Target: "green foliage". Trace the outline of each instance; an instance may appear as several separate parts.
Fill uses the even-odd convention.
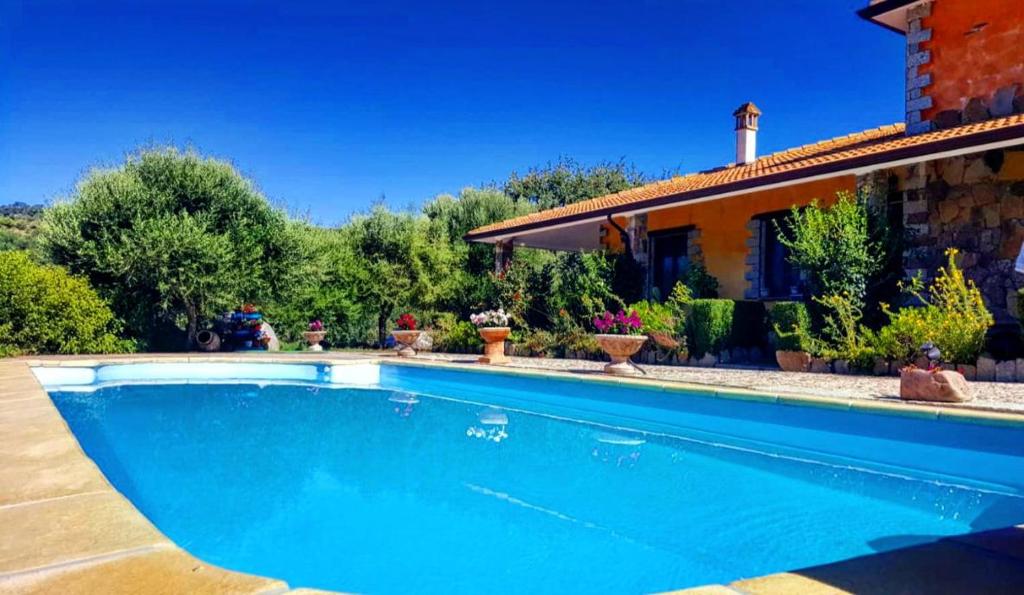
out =
[[[495,270],[494,249],[490,244],[468,244],[461,239],[470,230],[495,222],[530,213],[535,209],[529,202],[515,200],[499,190],[491,188],[480,189],[464,188],[457,197],[446,194],[438,196],[424,206],[423,212],[432,222],[443,230],[454,253],[455,262],[449,273],[451,282],[456,288],[446,307],[464,318],[472,311],[485,307],[494,300],[493,285],[480,281]],[[514,258],[521,259],[520,250]]]
[[[534,205],[538,209],[547,209],[574,203],[604,195],[622,191],[650,181],[634,167],[621,161],[604,163],[589,167],[582,166],[570,159],[562,159],[541,169],[532,169],[522,176],[516,173],[511,174],[503,187],[504,192],[515,201]]]
[[[616,312],[626,305],[611,289],[612,265],[608,257],[600,252],[577,253],[571,252],[559,254],[552,286],[548,290],[551,296],[551,307],[553,311],[564,311],[579,327],[590,328],[593,315],[607,311]]]
[[[719,282],[715,277],[708,273],[704,265],[699,262],[693,262],[687,267],[682,279],[682,283],[689,288],[692,298],[701,299],[709,299],[718,297]]]
[[[123,352],[131,349],[131,343],[117,338],[120,325],[109,308],[84,279],[70,275],[59,266],[35,264],[25,252],[0,252],[0,356],[21,353],[53,353],[66,354]]]
[[[730,341],[730,346],[747,348],[763,346],[767,335],[766,320],[766,310],[763,302],[744,300],[737,300],[735,304]]]
[[[625,312],[636,311],[643,325],[644,332],[659,332],[674,335],[676,331],[676,321],[672,311],[668,306],[655,302],[642,300],[629,305],[625,308]]]
[[[799,302],[776,302],[769,311],[769,319],[775,334],[775,349],[783,351],[810,351],[811,319],[806,304]]]
[[[475,353],[479,351],[482,341],[476,326],[465,320],[460,320],[450,313],[442,313],[435,318],[431,326],[431,333],[433,340],[433,348],[437,351],[457,353]]]
[[[557,337],[549,331],[541,330],[536,330],[526,333],[519,345],[525,353],[524,355],[539,357],[550,357],[555,354],[557,348],[559,343]]]
[[[717,354],[728,347],[732,331],[735,302],[727,299],[695,299],[689,303],[689,316],[686,324],[688,341],[691,351],[696,357],[700,357],[708,353]]]
[[[246,301],[257,302],[271,299],[291,283],[299,252],[296,238],[288,232],[285,215],[274,208],[231,165],[190,152],[180,152],[174,149],[153,149],[134,154],[118,169],[92,171],[81,181],[71,199],[46,211],[41,242],[51,260],[87,277],[95,288],[111,301],[114,311],[128,323],[128,330],[154,347],[166,330],[184,324],[188,345],[192,342],[200,320]]]
[[[921,306],[901,308],[897,313],[890,312],[891,323],[879,333],[883,347],[889,356],[897,360],[907,360],[924,342],[931,342],[940,350],[944,361],[961,364],[974,364],[983,349],[987,331],[994,323],[994,319],[986,307],[980,291],[972,281],[966,279],[956,263],[957,249],[948,249],[947,254],[947,265],[940,269],[926,296],[922,291],[920,280],[914,279],[908,291],[920,301]]]
[[[563,347],[566,352],[571,352],[582,353],[588,356],[594,356],[599,355],[603,352],[597,341],[594,337],[593,332],[579,327],[572,327],[563,331],[555,333],[556,342]]]
[[[353,256],[353,265],[349,272],[355,298],[376,323],[378,345],[382,345],[390,331],[389,324],[398,309],[413,309],[430,310],[450,300],[458,288],[448,273],[458,262],[444,229],[432,223],[428,218],[410,213],[394,213],[379,204],[367,214],[357,215],[341,230],[343,241]]]
[[[821,354],[831,359],[846,359],[853,369],[867,370],[871,368],[877,353],[875,346],[877,342],[873,333],[861,324],[862,311],[848,295],[841,294],[813,298],[826,309],[823,346],[820,350]]]
[[[862,306],[872,277],[881,270],[885,262],[883,242],[872,234],[872,214],[864,198],[857,198],[846,192],[840,192],[836,203],[829,207],[822,207],[815,201],[805,208],[794,207],[784,225],[778,230],[779,240],[791,251],[790,260],[809,275],[812,295],[848,295],[855,305]]]
[[[302,335],[311,320],[318,319],[324,323],[327,344],[335,347],[368,345],[377,340],[376,313],[360,301],[356,288],[359,277],[360,264],[342,231],[293,222],[289,231],[300,239],[301,258],[293,275],[294,283],[282,291],[276,299],[266,304],[264,311],[282,342],[304,342]]]

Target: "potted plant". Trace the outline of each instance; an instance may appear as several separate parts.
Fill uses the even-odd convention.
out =
[[[414,316],[409,313],[404,313],[397,318],[396,324],[397,329],[391,333],[395,340],[401,347],[398,351],[398,355],[402,357],[411,357],[416,355],[416,351],[412,346],[420,337],[424,331],[417,330],[417,322]]]
[[[606,311],[603,315],[595,317],[593,322],[599,332],[593,336],[604,351],[610,357],[611,361],[604,369],[605,373],[616,375],[634,375],[638,373],[637,367],[630,361],[630,357],[640,350],[647,340],[641,319],[635,310],[631,311],[628,315],[621,309],[616,315]]]
[[[308,343],[310,351],[322,351],[323,347],[319,344],[324,340],[326,334],[323,323],[318,319],[310,322],[308,326],[308,330],[302,334]]]
[[[479,334],[485,343],[483,356],[478,358],[478,362],[486,364],[506,364],[509,360],[505,355],[505,342],[511,330],[508,324],[509,318],[502,308],[491,310],[470,315],[470,320],[478,329]]]
[[[806,305],[800,302],[779,302],[772,307],[769,314],[774,330],[774,342],[776,349],[776,359],[780,368],[784,371],[791,372],[806,372],[810,370],[812,357],[809,351],[811,341],[810,332],[810,318]]]

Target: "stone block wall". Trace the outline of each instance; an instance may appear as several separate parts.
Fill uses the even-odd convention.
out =
[[[952,246],[960,250],[960,264],[966,276],[977,284],[998,323],[1012,323],[1016,317],[1016,290],[1024,285],[1024,276],[1014,272],[1014,263],[1024,239],[1024,145],[900,167],[884,173],[896,177],[896,189],[902,193],[904,223],[910,237],[904,256],[904,266],[908,277],[920,272],[929,280],[945,261],[945,250]]]

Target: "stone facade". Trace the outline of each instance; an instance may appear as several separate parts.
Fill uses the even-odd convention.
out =
[[[1024,276],[1014,272],[1014,262],[1024,240],[1024,145],[1002,150],[996,150],[910,165],[865,176],[863,187],[874,187],[872,194],[878,194],[879,176],[896,178],[891,190],[901,193],[904,224],[909,236],[909,244],[904,253],[904,266],[909,277],[921,272],[927,280],[945,261],[945,250],[952,246],[960,250],[960,264],[966,276],[977,284],[998,323],[1013,323],[1016,316],[1016,290],[1024,285]]]
[[[968,1],[936,0],[915,5],[906,12],[906,128],[908,135],[963,125],[1024,112],[1024,54],[1020,50],[1024,35],[1020,23],[1024,16],[1024,3],[1001,0],[974,0]]]
[[[907,13],[908,28],[906,38],[906,129],[908,134],[915,134],[932,130],[932,122],[923,119],[923,111],[932,107],[932,99],[924,89],[932,83],[932,73],[921,73],[921,68],[931,62],[931,51],[922,48],[922,43],[930,41],[932,36],[932,30],[923,26],[924,18],[931,15],[932,3],[925,3],[910,9]]]
[[[744,294],[744,299],[758,299],[762,296],[761,285],[761,273],[760,269],[761,263],[761,221],[757,219],[752,219],[747,222],[746,228],[750,235],[746,240],[747,254],[745,261],[745,267],[744,278],[747,284]]]

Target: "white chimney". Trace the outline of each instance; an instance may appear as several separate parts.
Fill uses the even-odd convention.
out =
[[[736,121],[735,129],[736,133],[736,164],[741,165],[753,162],[756,158],[756,138],[758,127],[758,121],[761,111],[750,101],[740,106],[734,113]]]

